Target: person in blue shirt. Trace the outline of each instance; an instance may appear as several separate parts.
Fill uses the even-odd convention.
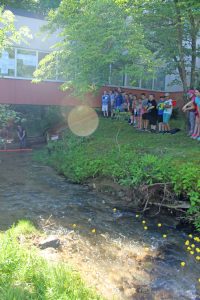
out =
[[[102,96],[102,109],[103,115],[104,117],[108,117],[108,107],[110,99],[110,97],[108,93],[106,92],[108,91],[104,91],[104,94]]]
[[[117,110],[121,111],[122,103],[123,103],[123,99],[122,94],[117,91],[115,97],[115,106],[116,110]]]

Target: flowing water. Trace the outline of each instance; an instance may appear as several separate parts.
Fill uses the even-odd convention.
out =
[[[136,217],[136,213],[118,210],[113,210],[115,203],[114,199],[91,190],[86,186],[71,184],[49,167],[33,161],[30,153],[0,153],[0,230],[5,230],[14,223],[21,219],[29,219],[39,226],[43,226],[47,233],[60,234],[64,237],[72,234],[70,239],[74,241],[72,248],[68,239],[68,245],[64,251],[66,259],[73,263],[77,263],[77,267],[90,283],[92,277],[97,290],[110,299],[126,299],[142,299],[146,300],[173,299],[200,299],[200,284],[198,280],[200,276],[200,262],[196,261],[195,256],[187,252],[184,243],[188,239],[188,234],[182,230],[178,230],[172,217],[159,216],[152,218]],[[144,230],[142,220],[146,221],[148,229]],[[183,260],[187,265],[183,268],[179,265]],[[162,223],[162,228],[157,226],[158,222]],[[195,241],[196,247],[200,247]],[[167,237],[163,238],[164,233]]]

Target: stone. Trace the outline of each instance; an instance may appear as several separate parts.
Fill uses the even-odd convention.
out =
[[[49,236],[48,238],[40,242],[39,245],[40,249],[52,248],[56,249],[60,247],[61,246],[61,242],[59,238],[55,236]]]

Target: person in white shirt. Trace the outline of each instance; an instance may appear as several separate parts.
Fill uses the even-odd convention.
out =
[[[170,99],[169,93],[165,93],[164,109],[163,112],[163,125],[164,129],[163,127],[165,133],[169,133],[170,132],[170,128],[169,121],[171,117],[173,108],[173,103],[172,99]]]

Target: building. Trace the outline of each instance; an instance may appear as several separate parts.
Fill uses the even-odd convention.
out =
[[[12,9],[10,10],[15,14],[16,18],[15,24],[17,29],[24,25],[30,28],[31,33],[33,37],[29,42],[29,44],[22,43],[2,52],[0,58],[0,87],[1,91],[0,96],[0,103],[17,104],[68,105],[76,105],[80,102],[68,93],[65,93],[60,90],[59,87],[63,80],[56,74],[51,78],[39,84],[35,84],[31,83],[34,71],[35,71],[41,59],[51,51],[54,44],[59,41],[59,37],[57,33],[54,33],[49,36],[45,33],[41,33],[40,28],[47,23],[41,16],[20,10]],[[111,65],[110,70],[110,76],[108,82],[109,86],[118,86],[132,88],[138,92],[148,90],[160,93],[164,91],[173,92],[182,92],[182,87],[180,84],[176,85],[171,85],[175,78],[175,75],[166,75],[164,69],[160,69],[154,76],[148,79],[135,80],[130,76],[122,75],[118,72],[115,73]],[[91,106],[96,107],[100,105],[100,100],[90,95],[88,97],[88,101]]]
[[[15,45],[9,49],[5,49],[0,55],[0,103],[11,104],[24,104],[47,105],[68,105],[73,106],[78,104],[81,102],[68,92],[62,92],[59,87],[63,81],[56,75],[41,83],[37,84],[32,83],[33,74],[37,67],[41,59],[45,57],[48,53],[52,51],[51,47],[59,40],[58,34],[54,33],[49,36],[45,33],[41,33],[40,28],[47,23],[41,16],[20,10],[16,9],[9,9],[15,14],[15,22],[16,30],[23,26],[27,26],[29,28],[32,35],[32,39],[28,40],[28,44],[21,42],[20,45]],[[87,98],[89,104],[95,107],[99,105],[98,100],[91,95],[90,94]]]

